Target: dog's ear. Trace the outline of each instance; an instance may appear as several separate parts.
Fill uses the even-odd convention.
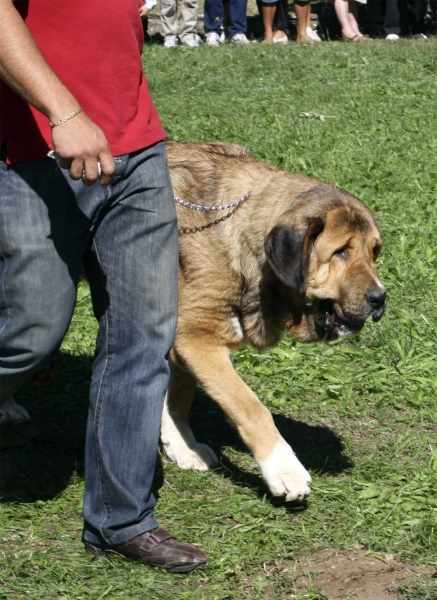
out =
[[[302,295],[306,289],[310,257],[312,247],[315,240],[323,230],[324,225],[323,220],[317,217],[311,220],[306,229],[301,230],[291,226],[281,225],[274,227],[268,235],[265,242],[265,250],[269,264],[278,278],[284,283]]]

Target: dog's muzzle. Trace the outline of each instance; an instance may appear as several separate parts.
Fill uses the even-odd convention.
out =
[[[334,339],[338,337],[342,337],[360,331],[364,324],[366,317],[351,315],[347,315],[340,316],[334,308],[332,300],[325,300],[320,303],[320,312],[316,315],[315,320],[316,323],[319,328],[328,335],[328,339]],[[369,314],[365,316],[370,316]]]
[[[372,311],[371,314],[373,322],[378,322],[382,317],[385,311],[386,305],[386,292],[376,291],[378,292],[371,292],[365,295],[367,301],[371,307]]]

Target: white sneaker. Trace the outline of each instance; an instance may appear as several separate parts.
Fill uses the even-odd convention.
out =
[[[219,42],[222,44],[226,42],[227,33],[227,29],[223,28],[222,27],[221,32],[219,39]]]
[[[206,33],[206,45],[210,47],[218,47],[220,43],[220,37],[218,33],[214,31]]]
[[[184,46],[194,48],[194,47],[198,47],[202,42],[201,37],[196,34],[190,34],[181,39],[181,44]]]
[[[240,45],[246,45],[251,44],[244,33],[237,33],[239,34],[235,34],[231,39],[231,42]]]
[[[288,38],[286,34],[284,33],[285,34],[280,37],[273,37],[273,44],[281,44],[288,43]]]
[[[322,41],[321,39],[318,35],[316,31],[311,28],[313,27],[307,27],[306,30],[306,32],[308,36],[312,41],[316,42],[320,42]]]
[[[388,34],[385,39],[387,41],[389,41],[394,42],[399,40],[400,38],[400,36],[396,34]]]
[[[428,39],[426,35],[422,33],[418,33],[413,36],[414,39],[419,39],[426,40]]]
[[[177,46],[178,45],[178,41],[176,37],[174,36],[169,36],[165,38],[164,43],[164,48],[172,48]]]

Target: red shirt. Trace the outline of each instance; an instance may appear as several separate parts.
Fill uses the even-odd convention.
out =
[[[47,62],[76,99],[85,112],[105,133],[114,157],[147,147],[163,139],[166,135],[149,94],[147,83],[142,71],[141,55],[143,44],[143,30],[137,0],[17,0],[15,4]],[[7,139],[7,162],[13,163],[45,157],[52,146],[51,131],[48,118],[19,97],[5,84],[0,81],[0,142]]]

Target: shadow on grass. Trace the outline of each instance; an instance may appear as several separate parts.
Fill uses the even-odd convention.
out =
[[[18,425],[3,426],[0,431],[0,495],[3,502],[14,501],[28,502],[53,499],[65,489],[73,476],[84,477],[84,449],[88,404],[88,395],[92,360],[88,357],[77,357],[61,353],[58,357],[58,373],[49,386],[41,389],[30,383],[16,396],[17,401],[27,409],[32,418],[31,422]],[[248,452],[235,430],[230,424],[219,407],[199,389],[192,409],[191,420],[196,438],[201,442],[209,444],[221,459],[223,474],[231,479],[235,484],[253,488],[262,496],[268,491],[260,475],[242,470],[222,454],[222,448],[228,446],[244,453]],[[318,472],[335,474],[352,467],[351,462],[344,454],[341,440],[328,428],[319,426],[314,427],[276,413],[274,420],[283,437],[291,444],[297,455],[306,467]],[[154,485],[154,493],[158,498],[163,479],[162,461],[158,460]],[[279,501],[272,499],[272,503],[276,505]]]
[[[255,489],[261,498],[266,494],[272,505],[277,506],[284,504],[283,499],[270,496],[266,484],[258,473],[249,472],[239,467],[222,454],[222,449],[227,446],[231,447],[243,453],[250,453],[233,426],[229,423],[220,407],[208,396],[203,391],[197,390],[190,417],[194,435],[199,442],[208,444],[219,457],[222,467],[219,471],[238,485]],[[297,456],[306,468],[320,474],[329,474],[334,475],[350,469],[353,465],[352,461],[344,454],[344,447],[340,438],[328,428],[323,426],[312,426],[299,421],[293,420],[281,414],[273,414],[274,422],[284,439],[291,445]],[[293,508],[292,504],[287,503],[287,507]]]
[[[92,359],[84,356],[77,357],[60,352],[57,358],[57,374],[48,386],[40,388],[32,383],[27,384],[15,397],[18,403],[23,405],[31,416],[31,422],[1,426],[0,433],[0,502],[31,502],[56,498],[76,475],[82,478],[84,474],[84,454],[85,438],[88,410],[88,398],[91,373]],[[155,496],[159,498],[159,490],[163,483],[163,471],[161,462],[158,458],[153,489]]]
[[[81,477],[84,472],[84,444],[88,405],[88,393],[92,360],[87,357],[75,357],[61,353],[58,355],[57,374],[48,386],[40,388],[32,383],[26,384],[15,397],[18,403],[24,405],[31,416],[31,422],[3,426],[0,431],[1,468],[0,483],[2,501],[30,501],[52,499],[64,490],[75,472]]]

